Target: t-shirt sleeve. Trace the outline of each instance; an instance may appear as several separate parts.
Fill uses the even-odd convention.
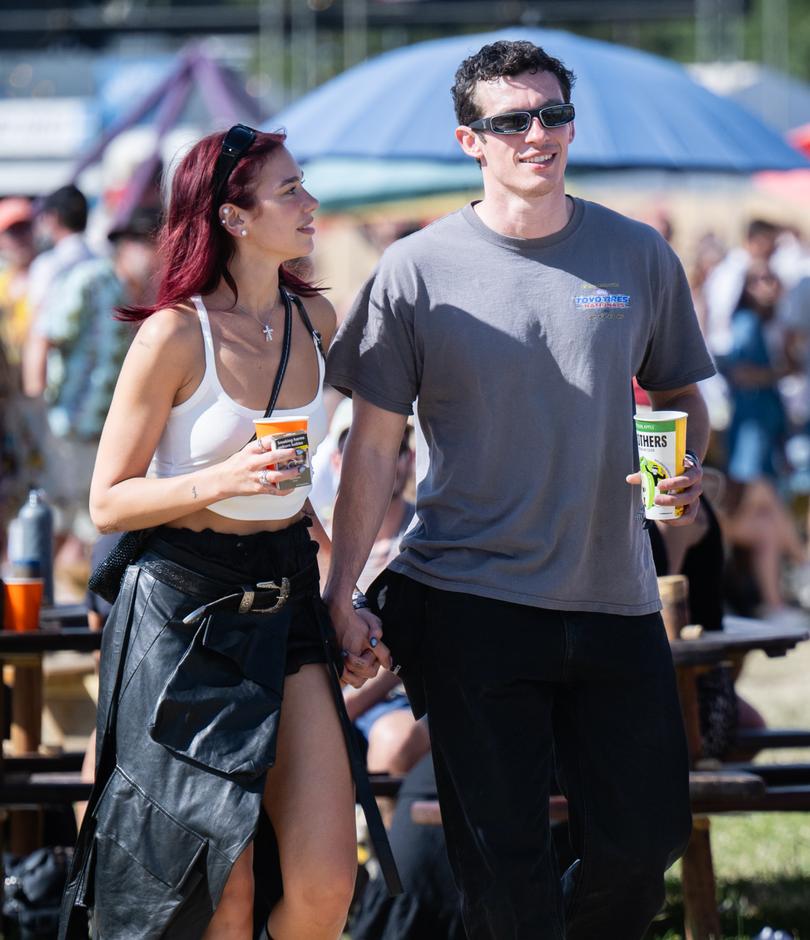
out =
[[[687,279],[680,261],[669,246],[659,237],[657,264],[651,273],[652,293],[651,330],[643,361],[637,372],[638,383],[644,388],[651,390],[667,390],[690,384],[711,377],[716,370],[703,338],[695,312]]]
[[[408,272],[399,270],[396,264],[384,256],[379,266],[361,291],[335,337],[328,354],[326,381],[348,396],[355,392],[373,404],[387,411],[408,415],[413,414],[413,403],[418,395],[421,371],[414,326],[415,291],[409,282]]]

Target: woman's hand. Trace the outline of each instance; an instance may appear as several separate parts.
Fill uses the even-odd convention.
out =
[[[377,675],[380,664],[389,669],[392,662],[390,652],[382,641],[382,631],[379,619],[367,609],[339,608],[335,605],[330,607],[330,614],[336,632],[338,644],[343,653],[344,663],[343,680],[355,688],[359,688],[369,679]]]
[[[290,489],[279,489],[278,484],[286,480],[294,480],[307,469],[306,451],[302,448],[272,449],[273,440],[270,435],[249,442],[247,445],[216,467],[220,477],[222,491],[229,496],[264,494],[283,496],[289,493]]]

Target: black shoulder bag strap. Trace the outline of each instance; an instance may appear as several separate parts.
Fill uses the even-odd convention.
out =
[[[322,357],[325,357],[323,346],[321,333],[315,329],[306,310],[302,301],[298,296],[294,295],[290,295],[298,310],[303,323],[312,336]],[[282,293],[287,296],[287,293],[282,287]]]
[[[322,639],[327,658],[326,666],[333,697],[338,714],[350,764],[351,771],[356,787],[357,799],[363,810],[368,827],[370,837],[390,898],[402,894],[404,890],[393,853],[369,779],[365,762],[360,756],[353,726],[348,716],[337,672],[332,655],[331,642],[322,618],[317,617]]]
[[[285,318],[282,351],[270,398],[263,417],[270,417],[274,411],[286,371],[290,356],[292,337],[292,308],[289,296],[282,287],[280,291],[285,307]],[[256,438],[255,433],[248,443]]]

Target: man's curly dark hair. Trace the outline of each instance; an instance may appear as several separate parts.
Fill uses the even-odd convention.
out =
[[[528,41],[506,41],[502,40],[485,46],[462,62],[456,73],[452,92],[457,120],[460,125],[467,125],[481,117],[474,95],[476,84],[480,81],[487,81],[528,72],[534,73],[544,71],[552,73],[559,81],[565,102],[570,102],[571,90],[575,81],[575,74],[565,67],[561,61],[549,55],[541,48]]]

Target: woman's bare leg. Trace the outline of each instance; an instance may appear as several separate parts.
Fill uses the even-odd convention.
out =
[[[201,940],[253,940],[253,906],[254,888],[252,867],[253,863],[253,847],[251,842],[234,864],[213,917]]]
[[[286,678],[275,765],[268,775],[264,804],[278,840],[284,895],[272,912],[267,926],[273,940],[337,940],[344,926],[354,888],[357,865],[354,792],[344,740],[324,665],[310,663]]]

